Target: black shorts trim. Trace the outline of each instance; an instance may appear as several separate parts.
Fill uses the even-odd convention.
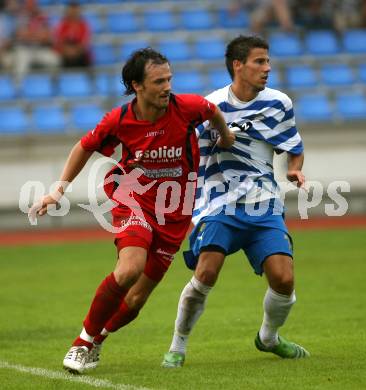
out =
[[[205,246],[200,249],[200,253],[205,252],[218,252],[224,254],[226,257],[227,253],[226,250],[220,246],[212,244],[210,245]]]

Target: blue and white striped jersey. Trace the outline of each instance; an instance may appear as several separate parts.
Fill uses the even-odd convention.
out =
[[[202,218],[209,215],[216,215],[233,207],[238,203],[255,204],[275,198],[280,200],[280,191],[274,178],[273,165],[273,152],[280,153],[285,151],[294,154],[301,154],[303,150],[303,144],[295,124],[295,119],[291,99],[285,94],[277,90],[266,88],[258,94],[256,98],[248,102],[242,102],[235,97],[229,85],[221,89],[215,91],[205,98],[219,106],[229,126],[236,123],[242,126],[244,130],[236,133],[236,141],[230,150],[221,149],[214,144],[217,138],[217,130],[211,129],[208,120],[196,129],[200,137],[200,159],[195,206],[193,214],[193,223],[196,224]]]

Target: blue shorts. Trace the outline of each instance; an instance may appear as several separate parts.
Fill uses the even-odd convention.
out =
[[[184,258],[187,266],[191,269],[195,269],[199,255],[202,251],[209,250],[221,252],[227,255],[234,253],[242,249],[245,253],[255,273],[259,275],[263,274],[263,262],[268,256],[280,253],[293,257],[292,241],[282,215],[268,215],[257,217],[245,215],[244,210],[238,210],[235,216],[218,215],[211,217],[204,217],[193,230],[190,236],[190,251],[184,252]]]

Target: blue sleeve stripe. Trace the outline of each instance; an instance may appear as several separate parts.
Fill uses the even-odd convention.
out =
[[[267,141],[268,142],[273,145],[276,146],[285,142],[289,139],[293,137],[297,134],[297,130],[295,126],[293,126],[285,131],[280,133],[275,136],[268,138]]]
[[[267,117],[261,121],[264,125],[271,129],[273,129],[281,122],[278,122],[275,118],[271,117]]]
[[[288,151],[288,153],[289,153],[293,154],[298,155],[302,153],[303,153],[304,149],[303,143],[301,140],[297,145]]]
[[[283,122],[288,120],[294,117],[294,112],[292,108],[290,109],[286,111],[285,110],[285,115],[283,119],[282,120]]]

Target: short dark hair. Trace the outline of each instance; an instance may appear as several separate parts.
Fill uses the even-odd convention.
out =
[[[133,80],[138,83],[142,83],[146,75],[145,74],[145,65],[149,62],[160,65],[162,64],[169,63],[168,59],[162,54],[154,50],[150,47],[146,47],[138,50],[132,53],[125,64],[122,69],[122,80],[125,87],[125,95],[130,95],[136,93],[132,85]]]
[[[238,60],[245,63],[250,52],[254,48],[261,48],[269,50],[269,45],[267,41],[262,38],[258,36],[246,36],[240,35],[231,41],[230,41],[226,48],[226,54],[225,52],[226,62],[226,66],[232,80],[234,76],[233,65],[233,61]]]

